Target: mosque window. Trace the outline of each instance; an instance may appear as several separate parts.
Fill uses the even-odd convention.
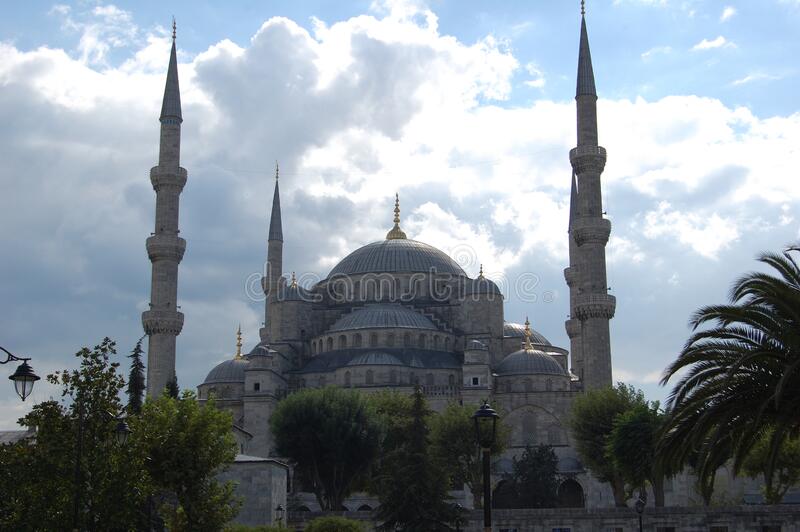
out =
[[[362,299],[361,292],[361,285],[360,280],[356,280],[354,284],[354,299],[356,300],[360,300]]]
[[[316,343],[317,342],[313,341],[311,343],[311,348],[312,354],[316,354],[317,350],[316,347]]]
[[[354,337],[353,342],[355,347],[361,347],[362,345],[362,338],[361,334],[358,333],[354,335]]]
[[[346,387],[350,387],[351,385],[351,373],[348,371],[346,371],[344,377],[344,383]]]
[[[438,349],[440,340],[439,336],[434,336],[433,339],[433,345],[434,349]]]
[[[255,382],[253,386],[254,386],[253,389],[255,391],[260,391],[260,382]]]
[[[426,376],[426,385],[432,386],[433,384],[434,386],[434,376],[432,373],[428,373]]]
[[[452,374],[451,373],[448,377],[448,385],[452,387],[455,386],[455,376]]]
[[[444,341],[444,346],[446,351],[449,351],[450,347],[450,338],[448,337],[446,337]]]
[[[426,338],[424,334],[420,334],[418,341],[418,347],[424,349],[426,346]]]
[[[401,282],[400,278],[395,278],[394,281],[394,289],[393,300],[399,300],[401,297]]]
[[[374,380],[374,375],[372,370],[367,370],[366,373],[365,380],[366,384],[373,384]]]
[[[393,333],[389,333],[387,336],[387,346],[392,347],[394,346],[395,342],[395,336]]]
[[[479,386],[480,384],[480,378],[478,377],[472,377],[471,382],[472,386]]]
[[[378,337],[377,333],[372,333],[370,336],[370,347],[376,347],[378,344]]]
[[[410,347],[411,345],[411,334],[407,332],[404,334],[403,341],[403,346],[406,347]]]
[[[327,339],[327,350],[329,351],[333,350],[333,346],[334,344],[333,339],[334,338],[330,337],[328,338]]]
[[[338,341],[338,348],[343,349],[347,347],[347,339],[345,335],[340,335]]]

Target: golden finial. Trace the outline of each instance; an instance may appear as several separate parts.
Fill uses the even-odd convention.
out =
[[[293,270],[291,278],[291,282],[290,286],[293,288],[296,288],[297,286],[297,282],[295,273]]]
[[[479,279],[485,278],[484,277],[484,275],[483,266],[484,265],[480,264],[479,275]]]
[[[581,0],[581,14],[584,15],[585,15],[585,0]]]
[[[399,194],[396,193],[396,198],[394,212],[394,227],[387,233],[386,240],[399,239],[406,239],[407,237],[405,233],[401,229],[399,225],[400,219]]]
[[[532,351],[533,347],[531,342],[531,338],[532,334],[530,327],[530,323],[528,318],[526,315],[525,328],[524,332],[525,338],[523,346],[525,351]]]
[[[278,180],[279,178],[279,165],[277,160],[276,159],[275,170],[275,179]]]
[[[176,39],[176,21],[174,15],[172,18],[172,38],[174,42]]]
[[[237,335],[236,352],[235,359],[241,359],[242,357],[241,349],[242,347],[242,340],[241,327],[239,323],[239,326],[237,330]]]

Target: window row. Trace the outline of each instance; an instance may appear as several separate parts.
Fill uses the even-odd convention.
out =
[[[450,351],[452,346],[452,340],[449,336],[431,335],[423,333],[418,334],[409,332],[402,334],[389,333],[382,336],[375,332],[367,334],[355,333],[345,334],[312,340],[311,345],[312,355],[339,349],[367,347],[404,347]]]

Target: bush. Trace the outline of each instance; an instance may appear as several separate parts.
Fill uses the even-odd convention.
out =
[[[361,522],[341,517],[323,517],[312,520],[305,529],[305,532],[364,532],[364,528]]]
[[[233,524],[227,526],[224,530],[227,532],[289,532],[289,529],[283,526],[250,526],[237,524]]]

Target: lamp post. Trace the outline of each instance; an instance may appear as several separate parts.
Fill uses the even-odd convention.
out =
[[[634,505],[636,511],[638,515],[639,528],[639,532],[643,532],[643,524],[642,517],[646,504],[647,496],[645,490],[641,489],[638,497]]]
[[[285,509],[284,508],[280,503],[275,509],[277,523],[280,528],[282,526]]]
[[[6,355],[6,360],[0,360],[0,364],[5,364],[12,361],[20,361],[22,362],[15,372],[8,378],[14,382],[16,392],[23,401],[29,396],[32,391],[35,381],[41,379],[33,371],[28,362],[31,358],[17,357],[4,348],[0,346],[0,348]]]
[[[491,532],[492,528],[491,517],[491,481],[490,477],[491,473],[490,469],[491,459],[491,448],[495,441],[497,420],[499,416],[496,411],[491,408],[486,400],[482,406],[471,416],[474,420],[476,439],[482,449],[483,455],[483,481],[484,495],[483,499],[484,513],[484,532]]]
[[[464,510],[463,506],[459,503],[454,504],[455,516],[454,522],[455,532],[462,532],[460,527],[463,523],[463,519],[462,515]]]

